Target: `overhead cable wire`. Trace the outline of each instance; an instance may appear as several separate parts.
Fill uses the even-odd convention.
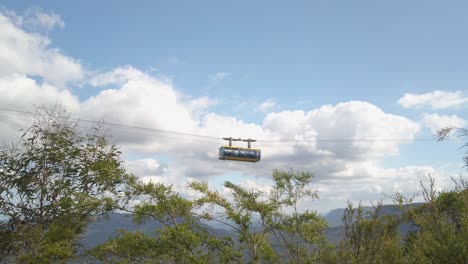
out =
[[[112,130],[113,134],[109,136],[114,137],[115,137],[120,134],[120,135],[124,134],[129,135],[129,134],[147,137],[155,137],[159,138],[163,137],[169,140],[194,140],[194,141],[206,143],[211,144],[215,144],[219,145],[220,144],[214,141],[207,141],[202,139],[194,138],[190,138],[192,139],[178,137],[178,138],[171,135],[163,135],[159,134],[159,135],[154,134],[144,133],[127,130],[122,130],[116,129],[118,130]],[[4,117],[9,119],[12,118],[18,119],[26,121],[31,121],[33,117],[33,116],[30,115],[22,117],[16,117],[5,115],[0,114],[0,117]],[[94,127],[89,126],[77,125],[78,128],[87,129],[91,129]],[[96,122],[94,123],[100,124],[103,122]],[[77,120],[79,119],[74,119]]]
[[[153,128],[144,127],[138,126],[134,126],[122,124],[108,122],[102,121],[96,121],[87,119],[77,118],[70,118],[71,120],[79,122],[84,122],[88,123],[101,124],[107,125],[124,128],[138,129],[142,130],[158,132],[175,134],[189,136],[214,139],[222,140],[222,138],[220,137],[207,136],[203,135],[196,134],[184,132],[165,130]],[[3,108],[0,108],[0,111],[30,115],[36,115],[36,113],[26,111],[22,111]]]
[[[364,138],[360,139],[335,139],[330,139],[258,139],[257,142],[270,143],[283,143],[306,142],[384,142],[407,141],[436,141],[439,139],[433,138],[380,138],[368,139]],[[148,131],[153,132],[166,133],[178,135],[183,136],[188,136],[209,139],[220,140],[224,139],[222,137],[218,137],[196,134],[185,132],[167,130],[137,126],[128,125],[103,121],[98,121],[86,119],[78,118],[69,118],[73,121],[107,125],[110,126],[127,129],[135,129]],[[25,111],[16,110],[4,108],[0,108],[0,112],[1,111],[32,116],[38,115],[37,113]],[[151,136],[153,135],[130,132],[132,133]],[[448,138],[445,140],[454,140],[454,138]]]
[[[281,140],[283,139],[275,140],[257,140],[257,142],[270,142],[274,143],[289,142],[350,142],[348,141],[357,142],[378,142],[383,141],[383,142],[387,141],[391,142],[392,141],[434,141],[438,139],[434,138],[393,138],[395,139],[389,138],[377,138],[373,139],[296,139],[298,140],[292,139],[287,139]]]

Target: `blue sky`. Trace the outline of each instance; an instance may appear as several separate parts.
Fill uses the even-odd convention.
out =
[[[214,126],[202,125],[205,119],[217,124],[228,124],[228,118],[235,118],[237,123],[253,123],[252,131],[269,130],[280,120],[292,118],[292,111],[303,111],[309,129],[317,132],[316,138],[347,137],[345,125],[338,125],[330,135],[330,125],[322,115],[329,112],[321,107],[330,104],[337,113],[328,117],[338,120],[357,109],[351,102],[358,101],[369,103],[349,117],[350,125],[359,130],[366,125],[374,132],[351,135],[353,139],[372,136],[379,138],[379,131],[398,130],[400,118],[390,128],[374,127],[368,122],[360,122],[376,107],[384,113],[377,121],[388,115],[404,118],[420,126],[417,130],[405,123],[406,129],[386,136],[407,135],[413,138],[427,138],[432,136],[436,121],[445,120],[442,124],[467,125],[468,57],[468,4],[464,1],[335,1],[295,1],[287,4],[283,1],[137,1],[40,1],[3,1],[4,13],[12,12],[25,21],[33,13],[55,14],[61,22],[47,29],[28,23],[15,25],[28,34],[38,34],[51,42],[43,50],[57,49],[60,55],[73,60],[82,73],[66,80],[62,85],[49,81],[47,73],[15,67],[3,74],[19,73],[35,80],[57,86],[58,91],[69,91],[77,99],[76,114],[94,118],[108,118],[114,122],[129,122],[133,125],[180,129],[192,129],[179,123],[177,116],[188,111],[197,118],[187,120],[194,123],[196,133],[215,131]],[[211,101],[195,111],[190,107],[167,112],[175,117],[169,122],[147,118],[140,120],[129,117],[121,120],[109,113],[92,108],[90,100],[111,87],[120,91],[134,78],[144,78],[140,73],[168,84],[188,106],[201,97]],[[457,172],[462,172],[460,142],[432,143],[412,142],[384,147],[394,154],[388,155],[381,150],[370,160],[360,157],[360,166],[356,165],[356,157],[350,158],[331,174],[342,175],[353,164],[360,168],[371,164],[385,170],[429,166],[446,178]],[[178,148],[142,150],[135,147],[136,141],[128,148],[131,159],[149,159],[168,168],[176,166],[169,161],[180,162],[188,159],[175,154]],[[124,69],[127,83],[93,82],[95,77],[120,69]],[[227,168],[255,183],[265,181],[251,168],[233,166]],[[401,100],[406,94],[420,95],[405,105]],[[329,202],[330,207],[354,198],[351,194],[336,202]],[[344,149],[322,146],[322,150],[338,153]],[[323,130],[316,128],[311,120],[325,122]],[[305,126],[294,132],[310,137]],[[171,172],[158,171],[158,177],[172,177]],[[291,135],[289,130],[275,135],[283,139]],[[295,162],[271,163],[265,169]],[[318,116],[307,116],[306,112],[318,109]],[[450,99],[455,103],[442,106],[438,104]],[[213,175],[229,178],[219,170]],[[299,165],[309,168],[314,166],[306,162]],[[126,94],[142,91],[138,87]],[[345,103],[341,110],[337,110],[340,103]],[[360,146],[350,152],[359,152]],[[295,126],[286,122],[282,126]],[[12,102],[3,102],[10,107]]]
[[[53,45],[82,60],[84,64],[96,69],[110,69],[118,65],[131,65],[144,70],[156,68],[158,73],[172,77],[176,86],[194,96],[206,94],[218,97],[251,95],[252,99],[261,101],[265,98],[280,98],[286,109],[295,109],[300,101],[305,101],[311,106],[354,100],[366,100],[392,112],[401,110],[395,102],[406,92],[422,93],[438,89],[464,89],[468,84],[466,79],[468,34],[466,11],[468,7],[464,2],[416,1],[393,1],[385,3],[372,1],[336,1],[333,5],[328,1],[298,1],[286,6],[283,1],[238,1],[231,3],[216,1],[142,1],[136,3],[124,1],[81,1],[77,2],[43,1],[40,7],[58,13],[66,23],[66,29],[50,32]],[[224,82],[210,89],[209,76],[218,72],[228,72],[232,74]],[[27,1],[4,1],[4,6],[20,12],[35,4]]]

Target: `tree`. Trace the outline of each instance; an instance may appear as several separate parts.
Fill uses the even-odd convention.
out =
[[[412,203],[412,199],[407,199],[400,194],[396,194],[395,199],[405,213],[408,222],[413,223],[416,227],[414,231],[407,235],[404,239],[404,255],[408,262],[415,263],[468,263],[468,183],[462,179],[458,181],[454,180],[456,185],[454,190],[437,192],[434,187],[434,179],[430,177],[430,184],[426,187],[421,181],[421,186],[423,197],[425,202],[421,207],[407,206]]]
[[[450,134],[454,132],[457,133],[458,137],[463,137],[468,138],[468,129],[464,128],[448,127],[444,128],[443,128],[437,131],[436,137],[437,137],[439,141],[445,140]],[[468,170],[468,149],[466,153],[466,154],[463,158],[463,160],[465,164],[466,169]],[[467,142],[462,146],[468,148],[468,142]]]
[[[224,186],[232,191],[232,199],[209,188],[206,182],[191,181],[188,186],[200,194],[198,198],[191,200],[184,198],[173,192],[171,187],[158,183],[130,182],[127,196],[131,205],[139,201],[133,208],[129,208],[137,222],[153,220],[161,225],[152,236],[136,232],[132,233],[123,231],[106,243],[97,247],[92,253],[98,260],[119,263],[267,263],[312,263],[318,260],[318,250],[324,241],[323,232],[326,226],[325,221],[312,210],[299,211],[299,203],[308,198],[317,199],[317,193],[307,188],[314,174],[306,172],[284,171],[274,170],[273,175],[274,182],[271,193],[263,193],[259,191],[248,189],[230,182],[225,182]],[[218,221],[231,228],[232,232],[227,236],[212,233],[201,225],[203,221]]]
[[[356,207],[349,201],[348,206],[345,210],[342,218],[344,226],[344,235],[337,249],[338,263],[402,263],[402,251],[398,240],[400,240],[397,229],[400,220],[397,215],[384,215],[381,213],[382,205],[380,202],[369,211],[365,211],[361,204]]]
[[[51,109],[38,108],[32,125],[22,136],[18,144],[0,149],[0,214],[5,220],[0,223],[0,258],[5,261],[28,263],[38,263],[65,262],[73,258],[79,250],[78,238],[88,224],[97,216],[114,210],[118,205],[118,196],[125,181],[131,178],[124,170],[117,147],[110,144],[97,128],[93,128],[86,132],[79,128],[77,121],[73,121],[63,108],[57,106]]]
[[[247,259],[252,263],[313,263],[319,258],[318,249],[325,244],[324,232],[326,224],[323,218],[319,216],[315,210],[299,210],[299,204],[308,198],[313,200],[318,198],[317,193],[308,187],[314,174],[307,172],[297,172],[291,169],[287,171],[273,170],[273,177],[274,183],[269,194],[254,190],[247,189],[229,182],[225,182],[224,186],[232,191],[233,197],[233,202],[216,192],[209,189],[207,184],[202,182],[191,182],[188,186],[204,195],[194,202],[199,206],[209,206],[207,211],[201,215],[204,219],[218,221],[232,227],[237,236],[238,248],[247,255]]]
[[[194,203],[182,197],[173,191],[171,186],[166,186],[161,183],[144,183],[140,181],[134,180],[129,182],[126,192],[127,204],[134,204],[126,210],[131,212],[136,222],[155,221],[155,232],[153,236],[139,232],[130,232],[123,230],[119,230],[118,235],[105,243],[98,246],[90,252],[97,260],[112,263],[240,263],[240,255],[231,249],[235,246],[230,238],[219,238],[209,232],[200,223],[194,213]]]

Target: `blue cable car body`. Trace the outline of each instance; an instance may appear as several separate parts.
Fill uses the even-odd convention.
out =
[[[232,160],[239,161],[252,162],[256,162],[260,161],[261,157],[261,150],[259,149],[230,146],[223,146],[219,148],[219,159],[222,160]]]

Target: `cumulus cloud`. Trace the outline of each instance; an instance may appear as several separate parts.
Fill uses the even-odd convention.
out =
[[[368,102],[354,101],[324,106],[306,111],[300,110],[268,113],[261,124],[246,122],[234,117],[220,115],[209,111],[210,98],[193,98],[183,95],[175,89],[170,82],[165,82],[135,68],[127,66],[99,74],[90,79],[91,84],[106,87],[98,90],[97,94],[81,102],[71,93],[46,84],[41,84],[23,75],[6,78],[2,87],[15,86],[15,90],[5,90],[10,103],[16,100],[13,91],[31,95],[24,97],[24,104],[34,104],[41,95],[48,100],[57,100],[71,107],[76,115],[85,118],[142,127],[181,132],[220,138],[228,136],[260,139],[253,146],[261,148],[263,160],[255,164],[224,161],[217,160],[218,148],[225,143],[221,140],[150,130],[108,126],[108,133],[128,156],[149,157],[128,162],[127,168],[138,175],[145,181],[159,181],[173,185],[174,189],[189,196],[194,194],[186,190],[186,181],[193,179],[211,180],[226,176],[226,172],[239,172],[243,179],[250,179],[243,184],[257,189],[268,190],[265,183],[271,176],[272,168],[292,168],[316,172],[317,189],[323,188],[323,199],[331,199],[326,187],[332,184],[342,187],[361,181],[361,186],[347,194],[359,197],[358,193],[376,194],[397,190],[399,186],[388,185],[388,179],[400,174],[413,180],[425,172],[414,170],[407,172],[402,168],[386,169],[381,167],[380,161],[389,155],[398,153],[400,141],[359,141],[369,139],[413,138],[420,128],[418,124],[406,118],[386,113],[376,106]],[[324,139],[348,139],[351,141],[320,141]],[[164,155],[164,162],[150,156]]]
[[[217,149],[224,142],[210,138],[200,138],[177,134],[112,128],[116,141],[135,153],[166,153],[172,158],[167,171],[173,175],[183,175],[196,178],[222,175],[226,169],[244,171],[268,178],[272,168],[290,166],[318,171],[323,175],[353,178],[362,175],[348,168],[366,160],[378,160],[386,156],[398,153],[399,141],[378,141],[378,139],[412,139],[419,129],[418,124],[406,118],[386,113],[374,105],[366,102],[355,101],[332,105],[328,105],[306,112],[302,110],[268,113],[261,124],[249,123],[234,117],[220,115],[209,111],[210,99],[205,97],[199,98],[190,98],[176,91],[171,84],[157,79],[132,67],[121,67],[108,72],[97,75],[90,81],[95,86],[113,84],[112,88],[105,89],[81,103],[81,114],[87,118],[142,127],[155,128],[168,131],[175,131],[219,138],[232,136],[236,137],[260,139],[254,145],[263,149],[263,161],[254,168],[249,164],[224,162],[217,160]],[[324,141],[323,140],[348,139],[346,142]]]
[[[371,200],[372,202],[387,198],[386,203],[392,203],[390,196],[398,192],[408,197],[416,196],[416,202],[422,201],[421,192],[421,182],[427,186],[429,180],[428,175],[436,179],[436,190],[448,189],[452,186],[451,183],[450,174],[439,168],[435,168],[431,166],[404,166],[397,168],[383,168],[377,164],[367,163],[361,169],[371,176],[369,176],[346,181],[335,180],[319,182],[314,186],[319,190],[320,202],[316,205],[320,211],[326,211],[330,208],[344,207],[342,202],[347,200],[356,204],[361,202],[365,205],[370,205]]]
[[[268,113],[261,123],[248,122],[232,116],[227,116],[212,112],[209,107],[217,101],[207,97],[191,97],[176,90],[170,80],[155,77],[131,66],[124,66],[90,76],[85,74],[78,60],[65,56],[57,49],[52,48],[50,39],[41,33],[24,30],[26,17],[0,11],[0,106],[28,111],[33,105],[52,104],[63,104],[77,117],[127,125],[135,128],[112,126],[104,127],[117,145],[121,145],[127,157],[146,157],[138,160],[129,160],[126,167],[146,181],[162,181],[168,184],[173,184],[178,191],[186,191],[186,181],[192,179],[217,179],[221,177],[229,177],[228,172],[237,172],[242,178],[244,185],[264,190],[273,168],[292,168],[317,172],[316,186],[325,193],[325,199],[336,197],[336,188],[349,188],[352,196],[366,193],[369,197],[377,193],[406,189],[407,185],[396,186],[391,180],[415,182],[418,176],[434,169],[426,167],[383,168],[381,162],[390,155],[397,155],[402,142],[382,139],[412,139],[419,130],[419,124],[405,117],[387,113],[369,102],[355,101],[323,106],[313,109],[304,109]],[[259,139],[253,145],[262,149],[262,161],[254,164],[218,160],[218,148],[225,143],[217,138],[228,136]],[[28,120],[0,116],[0,130],[3,137],[10,136],[20,127],[26,125]],[[83,81],[97,88],[94,95],[80,101],[66,85],[77,81]],[[48,12],[49,18],[36,18],[36,22],[48,30],[63,26],[60,17]],[[267,112],[276,105],[273,100],[266,100],[258,109]],[[218,82],[228,77],[230,73],[220,72],[213,76],[213,80]],[[425,127],[437,117],[426,118]],[[418,105],[405,98],[406,105]],[[203,135],[210,137],[192,136],[188,134]]]
[[[49,106],[59,104],[65,106],[70,112],[78,112],[80,105],[78,98],[68,90],[60,89],[52,85],[45,83],[40,84],[35,80],[28,77],[22,74],[11,74],[11,75],[0,77],[0,106],[3,108],[25,111],[32,111],[34,106],[49,105]],[[20,128],[24,128],[30,125],[31,117],[26,115],[16,114],[10,112],[0,114],[0,140],[5,142],[10,140],[17,133]]]
[[[127,161],[125,165],[127,170],[135,175],[143,177],[143,176],[148,177],[160,176],[165,172],[163,171],[167,168],[167,164],[163,164],[159,161],[154,159],[148,158],[144,158],[146,159],[131,160]]]
[[[468,123],[467,121],[461,118],[456,115],[440,115],[436,113],[434,114],[424,114],[422,119],[421,122],[424,126],[430,129],[432,133],[436,133],[439,129],[447,127],[459,127],[457,128],[465,127]]]
[[[279,131],[289,139],[308,140],[318,139],[316,147],[331,151],[336,154],[336,158],[352,159],[373,158],[398,153],[398,145],[402,142],[396,141],[379,141],[383,139],[412,139],[419,129],[418,124],[408,119],[403,117],[385,113],[376,106],[366,102],[352,101],[351,102],[341,103],[334,106],[330,105],[326,105],[308,112],[298,111],[285,111],[277,113],[272,113],[266,116],[263,123],[264,127],[271,131]],[[346,142],[332,141],[341,139],[351,140]]]
[[[214,99],[212,99],[206,96],[202,97],[189,100],[188,102],[188,106],[191,111],[196,112],[196,111],[205,109],[218,103],[218,101]]]
[[[256,107],[256,110],[259,111],[266,113],[270,111],[275,107],[276,107],[277,103],[272,99],[268,99],[260,104]]]
[[[22,74],[11,74],[11,75],[0,77],[0,94],[2,95],[0,98],[0,105],[7,108],[12,108],[26,110],[30,110],[35,105],[51,105],[60,104],[66,106],[69,111],[76,112],[79,110],[80,104],[78,99],[71,91],[58,88],[47,83],[38,83],[37,81]]]
[[[318,171],[322,177],[350,178],[369,176],[355,169],[360,163],[370,160],[378,160],[398,152],[399,141],[378,141],[378,139],[412,139],[419,129],[418,124],[406,118],[386,113],[374,105],[366,102],[355,101],[325,106],[305,112],[301,110],[266,114],[262,124],[248,123],[233,117],[220,115],[206,110],[209,105],[209,98],[189,98],[176,91],[171,84],[157,79],[132,67],[122,67],[96,76],[90,81],[94,85],[117,85],[111,88],[102,90],[95,96],[89,98],[81,104],[81,114],[87,118],[142,127],[155,128],[168,131],[175,131],[219,138],[232,136],[236,137],[260,139],[254,145],[263,149],[263,161],[254,167],[250,164],[217,161],[217,148],[224,143],[217,139],[192,137],[180,134],[112,129],[116,141],[130,151],[138,153],[165,153],[172,159],[166,172],[172,175],[200,178],[221,175],[227,170],[241,171],[263,177],[269,177],[271,170],[276,167],[294,167]],[[350,139],[346,142],[325,141],[335,139]],[[206,111],[194,113],[197,108]]]
[[[100,74],[91,79],[92,85],[118,85],[117,88],[111,88],[102,90],[96,95],[89,98],[81,104],[81,114],[86,117],[95,120],[105,120],[109,122],[120,123],[126,124],[132,126],[155,128],[160,130],[177,131],[185,133],[194,133],[198,122],[191,111],[195,108],[199,109],[209,103],[205,100],[198,98],[193,101],[185,102],[176,90],[172,88],[171,84],[152,77],[134,68],[128,67],[117,68],[110,72]],[[128,133],[118,138],[124,142],[138,145],[144,143],[140,148],[148,148],[148,150],[162,150],[167,149],[168,144],[159,140],[157,143],[156,140],[138,135],[127,137]],[[152,141],[156,143],[145,144]]]
[[[35,23],[45,27],[51,28],[57,25],[61,25],[60,18],[53,14],[35,11],[31,11],[33,15],[19,16],[10,11],[0,11],[0,45],[0,76],[6,76],[12,74],[19,73],[31,76],[36,76],[59,87],[64,87],[67,83],[81,80],[84,76],[84,71],[79,61],[73,58],[64,55],[56,48],[51,47],[51,40],[46,36],[36,32],[29,32],[24,29],[25,24]],[[31,22],[32,19],[37,22]]]
[[[92,77],[89,82],[92,86],[97,87],[112,85],[118,85],[122,84],[127,81],[141,78],[145,76],[144,73],[128,65],[123,67],[119,67],[113,70],[108,72],[100,73]]]
[[[63,22],[57,14],[44,12],[39,9],[30,9],[22,16],[6,9],[0,9],[0,62],[0,105],[5,108],[27,111],[32,111],[34,106],[62,104],[72,112],[78,112],[80,105],[78,98],[69,90],[65,87],[66,83],[80,80],[84,76],[82,67],[78,61],[62,54],[59,50],[50,47],[51,42],[45,35],[32,31],[28,31],[24,28],[33,29],[45,28],[49,30],[56,26],[63,27]],[[17,133],[18,129],[26,127],[31,121],[31,117],[10,113],[4,113],[0,118],[0,141],[8,141]]]
[[[402,97],[398,101],[399,104],[405,108],[423,107],[427,106],[433,109],[443,109],[461,107],[468,105],[468,96],[466,91],[453,91],[455,92],[437,90],[432,92],[423,94],[417,94],[407,93]]]

